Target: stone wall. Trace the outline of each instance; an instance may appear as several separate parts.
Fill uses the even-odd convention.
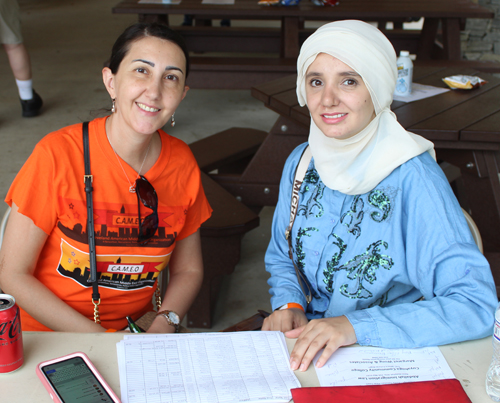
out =
[[[500,0],[471,0],[474,2],[495,12],[495,17],[493,20],[485,19],[474,19],[470,18],[466,20],[466,25],[465,29],[461,34],[461,46],[463,58],[469,60],[480,60],[500,62]]]

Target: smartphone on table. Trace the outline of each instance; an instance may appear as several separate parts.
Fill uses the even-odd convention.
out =
[[[42,362],[37,366],[36,371],[38,376],[49,393],[54,402],[63,403],[102,403],[106,402],[113,403],[120,403],[119,399],[97,370],[90,360],[87,355],[81,352],[77,352],[62,357]]]

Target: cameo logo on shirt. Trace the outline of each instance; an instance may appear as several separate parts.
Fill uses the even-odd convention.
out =
[[[167,253],[169,254],[156,256],[152,255],[103,255],[99,254],[96,256],[97,264],[97,273],[99,286],[115,289],[124,290],[132,290],[154,286],[155,282],[158,277],[159,273],[167,267],[170,259],[171,253]],[[88,252],[78,249],[63,239],[61,241],[61,256],[57,270],[60,275],[72,279],[87,289],[92,284],[88,282],[90,276],[90,269],[89,256]]]
[[[121,214],[119,215],[112,215],[111,220],[112,225],[117,227],[126,226],[138,226],[139,224],[139,219],[137,215],[127,214],[129,215]]]
[[[134,274],[142,273],[144,268],[144,265],[128,265],[110,264],[112,265],[108,265],[107,272],[113,273]]]

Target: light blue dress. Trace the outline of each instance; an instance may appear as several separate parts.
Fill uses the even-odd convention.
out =
[[[472,237],[460,207],[441,169],[427,152],[408,161],[396,169],[370,192],[360,195],[347,195],[327,188],[320,179],[312,159],[302,185],[298,212],[292,231],[293,256],[297,266],[305,274],[311,287],[313,299],[307,308],[306,315],[310,319],[345,315],[353,326],[359,344],[396,348],[404,348],[439,345],[483,337],[491,334],[497,300],[495,287],[488,262],[479,251]],[[266,269],[271,275],[269,280],[272,308],[276,309],[290,301],[306,306],[292,263],[288,256],[288,245],[284,232],[289,224],[291,189],[296,167],[306,143],[295,149],[286,162],[281,180],[279,201],[273,218],[272,238],[265,257]]]

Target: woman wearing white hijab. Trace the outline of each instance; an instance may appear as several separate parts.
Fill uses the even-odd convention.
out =
[[[306,370],[312,359],[322,347],[326,347],[317,364],[320,368],[338,347],[355,343],[392,348],[417,347],[444,344],[483,337],[491,333],[497,297],[488,262],[477,249],[459,205],[436,161],[432,143],[404,129],[389,108],[397,78],[396,55],[391,44],[379,30],[361,21],[340,21],[324,25],[304,42],[298,60],[297,96],[301,105],[307,104],[311,115],[309,145],[312,157],[300,191],[300,201],[292,231],[293,263],[289,256],[285,231],[289,223],[292,188],[296,167],[307,144],[300,145],[290,156],[284,168],[280,189],[280,197],[273,221],[272,237],[266,256],[266,269],[271,275],[269,280],[273,313],[264,323],[263,330],[282,330],[289,337],[298,339],[290,359],[292,369]],[[307,280],[313,300],[308,304],[300,286],[294,268],[294,263]]]

